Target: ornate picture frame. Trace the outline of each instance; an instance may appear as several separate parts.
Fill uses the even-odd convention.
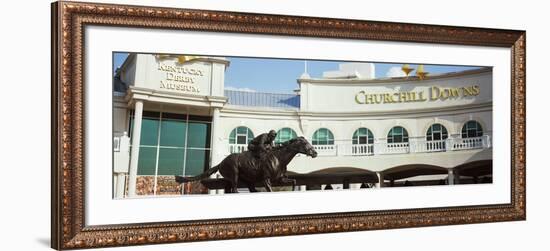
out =
[[[54,2],[52,6],[52,104],[52,148],[51,169],[52,210],[51,247],[57,249],[71,249],[229,239],[384,229],[524,220],[526,216],[526,152],[526,88],[526,35],[524,31],[369,21],[242,13],[74,2]],[[87,207],[85,200],[85,157],[85,104],[84,85],[85,67],[84,63],[85,29],[88,25],[156,29],[164,29],[308,37],[320,39],[338,39],[383,41],[508,48],[511,52],[511,117],[511,145],[510,149],[511,181],[511,203],[486,205],[368,211],[239,218],[165,222],[103,225],[85,225]]]

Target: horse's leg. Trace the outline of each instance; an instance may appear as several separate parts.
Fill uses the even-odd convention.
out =
[[[235,175],[231,181],[232,185],[232,193],[238,193],[238,175]]]
[[[271,182],[269,178],[265,178],[263,182],[267,192],[272,192]]]
[[[292,183],[292,191],[294,191],[296,186],[296,181],[295,179],[291,179],[286,177],[282,177],[281,179],[281,183],[285,184],[286,183],[290,183],[288,182]]]
[[[232,188],[233,186],[231,181],[228,180],[224,182],[224,187],[225,193],[232,193]]]
[[[249,191],[252,192],[258,192],[256,189],[255,184],[252,182],[248,182],[250,183],[247,183]]]
[[[227,170],[224,175],[222,172],[222,175],[227,178],[230,184],[230,189],[231,193],[238,193],[238,184],[239,174],[238,163],[235,161],[234,161],[232,166],[228,166]]]
[[[225,193],[238,193],[238,189],[237,191],[238,185],[238,177],[236,174],[230,173],[232,174],[226,173],[226,176],[228,177],[224,177],[225,183],[226,183],[225,188]]]

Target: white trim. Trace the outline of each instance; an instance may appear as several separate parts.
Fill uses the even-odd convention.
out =
[[[255,115],[264,117],[271,116],[287,116],[300,117],[319,118],[339,118],[352,117],[357,120],[357,116],[370,117],[390,117],[403,116],[416,117],[425,115],[430,117],[434,113],[444,113],[444,115],[455,114],[472,113],[484,111],[491,111],[493,103],[491,102],[486,102],[484,103],[463,105],[450,107],[439,107],[408,110],[380,111],[368,111],[367,109],[363,112],[310,112],[294,110],[273,109],[258,107],[250,107],[230,105],[226,105],[221,111],[222,116],[230,116],[234,114],[238,116],[246,116]]]

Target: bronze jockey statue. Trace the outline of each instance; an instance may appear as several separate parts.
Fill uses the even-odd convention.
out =
[[[272,130],[268,133],[264,133],[259,135],[249,142],[248,146],[248,150],[253,153],[253,154],[256,158],[260,159],[273,147],[273,143],[277,135],[276,131]]]

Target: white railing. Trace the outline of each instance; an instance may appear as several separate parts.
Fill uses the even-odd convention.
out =
[[[446,151],[446,147],[447,143],[446,140],[435,140],[431,141],[423,140],[417,140],[411,142],[413,146],[411,152],[435,152]]]
[[[358,156],[374,155],[374,145],[372,144],[343,144],[338,146],[341,151],[342,151],[343,155]]]
[[[491,147],[491,139],[490,135],[485,135],[481,137],[469,138],[449,138],[445,140],[438,140],[428,141],[424,138],[420,139],[410,138],[410,142],[396,143],[392,143],[380,142],[372,144],[347,144],[343,142],[338,142],[333,145],[312,145],[319,156],[367,156],[372,155],[395,154],[420,153],[427,152],[437,152],[454,151],[489,148]],[[229,144],[229,153],[239,153],[247,150],[247,145],[243,144]]]
[[[247,145],[245,144],[229,144],[229,153],[240,153],[247,150]]]
[[[461,150],[477,149],[482,148],[487,148],[491,147],[491,143],[489,135],[485,135],[480,137],[466,138],[459,138],[453,139],[448,142],[449,145],[447,149],[452,151]]]
[[[409,153],[410,151],[409,143],[407,142],[404,142],[400,143],[375,143],[374,150],[375,148],[375,154],[398,154]]]
[[[313,145],[313,147],[318,154],[318,156],[336,156],[337,154],[337,145]]]

